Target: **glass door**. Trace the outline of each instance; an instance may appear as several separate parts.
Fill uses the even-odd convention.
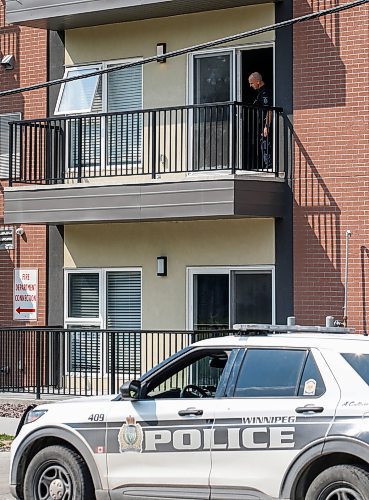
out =
[[[274,302],[274,280],[272,268],[258,270],[222,268],[213,269],[209,268],[189,269],[189,301],[188,328],[195,330],[215,330],[232,328],[234,324],[245,323],[273,323],[275,319]]]
[[[230,167],[230,144],[231,132],[230,109],[229,104],[222,104],[233,100],[233,51],[218,53],[195,55],[193,59],[193,104],[198,105],[193,112],[193,134],[192,141],[193,149],[192,154],[193,170],[207,170],[226,169]],[[215,106],[200,106],[212,104]]]

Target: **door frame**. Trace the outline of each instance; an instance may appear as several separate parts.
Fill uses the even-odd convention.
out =
[[[193,330],[194,304],[194,295],[193,291],[194,283],[194,276],[198,274],[227,274],[229,277],[229,321],[232,321],[231,294],[231,275],[232,271],[244,271],[251,274],[264,273],[270,273],[272,280],[272,324],[275,324],[276,320],[275,273],[275,265],[259,265],[255,266],[247,265],[242,266],[188,266],[186,269],[186,330]],[[232,328],[233,324],[228,326]]]
[[[273,103],[275,103],[275,41],[267,41],[265,42],[256,42],[248,44],[237,45],[233,46],[207,49],[192,53],[187,55],[186,90],[186,105],[194,105],[194,61],[197,56],[201,56],[218,55],[224,53],[231,53],[231,58],[230,62],[231,68],[231,97],[230,101],[236,101],[241,102],[242,81],[242,62],[241,58],[244,51],[261,49],[266,48],[272,48],[273,56]],[[215,170],[205,171],[194,170],[192,163],[193,147],[192,140],[189,141],[189,153],[190,163],[188,167],[187,175],[213,175]],[[242,147],[239,147],[237,153],[237,164],[241,166],[242,156]],[[275,161],[275,147],[273,147],[273,165]],[[220,170],[224,174],[232,174],[231,171]],[[232,156],[232,148],[229,149],[230,159]],[[239,123],[240,129],[242,129],[242,123]],[[273,144],[275,144],[275,137],[273,137]]]

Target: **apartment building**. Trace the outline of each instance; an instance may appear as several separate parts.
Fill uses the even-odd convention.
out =
[[[11,121],[36,118],[47,114],[47,93],[44,89],[25,94],[17,94],[0,98],[0,290],[0,327],[7,326],[44,325],[46,320],[46,296],[47,230],[44,225],[36,224],[16,224],[4,222],[4,192],[9,182],[9,138],[8,125]],[[8,24],[5,19],[5,0],[0,2],[0,92],[32,84],[38,83],[47,79],[47,31],[38,28]],[[38,286],[37,297],[37,310],[33,314],[25,313],[19,314],[14,307],[14,269],[33,269]],[[17,231],[22,235],[16,234],[16,229],[22,225],[22,230]]]
[[[166,52],[264,26],[292,16],[291,3],[249,0],[185,1],[126,2],[123,6],[112,0],[75,2],[69,1],[54,6],[42,0],[22,2],[7,1],[7,20],[12,23],[51,30],[49,54],[49,78],[78,76],[125,63],[130,67],[66,83],[49,92],[49,115],[39,113],[36,119],[20,121],[12,126],[11,185],[5,192],[5,217],[8,224],[48,225],[49,231],[48,323],[68,327],[167,330],[230,328],[234,323],[283,321],[292,311],[292,194],[289,181],[290,157],[287,144],[292,105],[292,31],[271,32],[173,58],[164,58]],[[260,151],[260,127],[265,111],[254,106],[255,95],[248,85],[248,75],[259,70],[273,94],[273,131],[270,139],[271,163],[265,166]],[[146,58],[164,53],[164,57],[149,64],[134,64]]]

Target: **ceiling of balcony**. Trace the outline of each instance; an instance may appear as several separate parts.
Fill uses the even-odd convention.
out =
[[[123,0],[65,0],[53,3],[47,0],[7,0],[6,5],[6,18],[8,23],[12,23],[57,30],[61,30],[121,22],[169,16],[249,5],[267,3],[274,3],[274,0]]]

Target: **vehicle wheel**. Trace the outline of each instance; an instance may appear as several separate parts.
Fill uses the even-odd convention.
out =
[[[95,497],[89,473],[86,465],[79,455],[72,450],[59,446],[49,446],[37,453],[30,463],[26,471],[24,483],[24,500],[93,500]]]
[[[309,487],[305,500],[369,500],[369,473],[359,466],[343,465],[338,465],[327,469],[316,477]]]

